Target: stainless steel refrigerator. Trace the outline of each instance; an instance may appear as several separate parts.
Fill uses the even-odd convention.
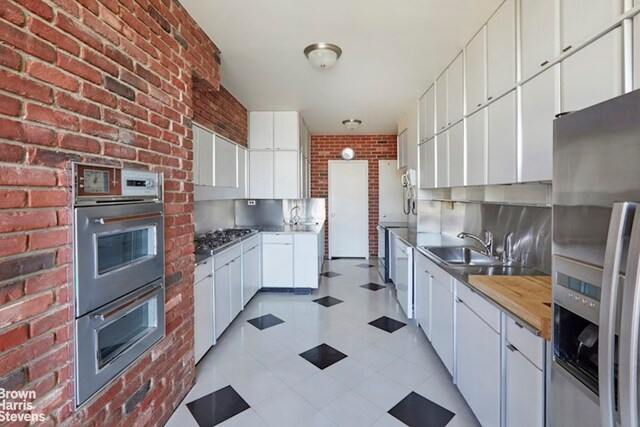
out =
[[[640,91],[636,91],[561,117],[554,121],[553,212],[553,346],[548,405],[551,426],[638,426],[638,344],[640,321],[640,287],[638,283],[640,252],[640,210],[636,216],[636,203],[640,203]]]

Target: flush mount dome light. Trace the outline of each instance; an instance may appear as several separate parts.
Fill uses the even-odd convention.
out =
[[[361,121],[362,120],[350,118],[352,119],[347,119],[342,121],[342,123],[347,129],[352,130],[356,129],[363,122]]]
[[[315,43],[308,46],[304,49],[304,53],[311,64],[313,66],[320,69],[326,69],[331,68],[342,54],[341,48],[336,45],[329,43]]]
[[[349,147],[345,147],[341,152],[341,155],[342,159],[347,160],[351,160],[353,159],[355,155],[355,151],[353,148]]]

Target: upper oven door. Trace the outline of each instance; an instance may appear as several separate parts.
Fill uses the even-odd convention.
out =
[[[129,293],[161,277],[164,271],[164,234],[163,205],[159,202],[145,204],[115,205],[76,208],[74,233],[75,243],[75,275],[76,315],[80,316]]]

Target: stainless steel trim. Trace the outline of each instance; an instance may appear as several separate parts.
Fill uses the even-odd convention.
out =
[[[103,217],[94,219],[93,222],[98,223],[103,225],[111,223],[130,221],[149,218],[159,217],[163,216],[161,212],[156,213],[140,214],[115,217],[109,217],[105,218]]]
[[[144,299],[148,296],[153,293],[158,289],[162,287],[162,284],[156,284],[148,290],[142,294],[137,296],[124,304],[114,309],[107,311],[99,312],[92,315],[94,317],[104,321],[129,307],[139,301]],[[208,277],[212,276],[210,274]]]
[[[599,359],[598,368],[598,385],[599,389],[601,422],[603,427],[615,427],[614,357],[615,330],[619,283],[619,274],[622,255],[623,243],[626,221],[629,210],[629,202],[614,203],[609,228],[604,262],[600,304],[599,323],[598,354]]]
[[[619,354],[619,404],[621,425],[627,427],[638,427],[638,366],[640,323],[640,214],[636,214],[634,219],[627,261],[623,301],[622,306],[620,349]]]
[[[507,344],[506,348],[510,350],[512,352],[518,351],[516,347],[511,344]]]

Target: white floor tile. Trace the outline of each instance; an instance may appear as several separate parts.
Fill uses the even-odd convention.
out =
[[[322,409],[322,412],[335,423],[340,426],[348,427],[359,426],[368,426],[372,424],[382,415],[384,411],[354,392],[350,391],[337,399],[331,402]]]
[[[313,405],[319,409],[331,401],[335,400],[348,391],[348,388],[324,372],[321,371],[300,382],[297,383],[291,387]]]
[[[334,423],[326,416],[320,412],[317,412],[310,416],[306,418],[295,427],[339,427]]]
[[[402,385],[388,378],[381,374],[376,374],[368,378],[356,386],[353,390],[363,397],[386,412],[407,396],[412,390],[408,387]]]
[[[371,427],[406,427],[406,425],[391,415],[385,412]],[[446,426],[449,427],[449,425]]]
[[[347,357],[323,370],[323,371],[347,387],[351,388],[363,381],[375,373],[376,372],[352,358]]]
[[[291,390],[287,390],[282,393],[277,394],[265,401],[255,407],[257,413],[270,427],[287,427],[295,425],[317,411],[315,408],[298,394]]]
[[[199,426],[193,417],[188,409],[185,404],[181,404],[176,410],[168,421],[165,425],[165,427],[199,427]]]
[[[217,425],[223,427],[268,427],[268,426],[257,413],[256,411],[250,408],[231,418]]]
[[[258,404],[272,396],[288,389],[288,386],[274,374],[266,369],[253,375],[247,377],[240,381],[233,383],[233,387],[244,400],[252,407]]]
[[[270,370],[282,380],[289,385],[292,385],[309,377],[319,371],[319,369],[298,355],[296,355],[281,362],[269,368]]]
[[[387,377],[409,388],[413,389],[425,381],[430,376],[431,372],[409,362],[402,358],[398,358],[385,367],[380,372]]]
[[[378,371],[382,369],[398,358],[398,356],[373,345],[365,347],[352,355],[353,358],[364,365],[367,366],[375,371]]]

